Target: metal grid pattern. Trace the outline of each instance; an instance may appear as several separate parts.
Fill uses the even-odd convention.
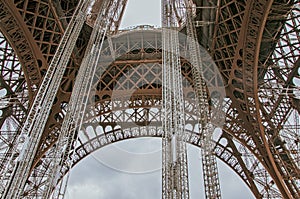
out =
[[[226,114],[226,122],[221,135],[216,139],[215,154],[235,171],[245,182],[257,198],[285,198],[298,197],[299,193],[299,122],[299,101],[297,92],[300,88],[292,81],[299,76],[299,55],[297,50],[299,46],[299,1],[250,1],[225,0],[218,3],[214,1],[216,17],[214,24],[210,24],[214,32],[210,38],[212,42],[208,47],[219,69],[222,74],[227,93],[224,110]],[[61,10],[45,1],[37,1],[37,8],[45,7],[44,12],[30,7],[31,0],[10,2],[0,0],[1,30],[12,47],[22,67],[15,67],[16,73],[1,66],[2,74],[15,74],[20,80],[20,84],[25,97],[19,98],[26,110],[33,101],[33,97],[50,63],[51,50],[59,43],[52,39],[59,38],[54,35],[62,35],[78,1],[51,1],[61,6]],[[72,58],[74,64],[69,65],[58,93],[44,133],[31,175],[26,186],[26,197],[31,198],[42,194],[44,182],[43,176],[47,176],[47,167],[50,163],[46,155],[51,155],[53,146],[57,138],[59,127],[64,117],[76,75],[77,68],[81,60],[76,52]],[[119,140],[141,136],[147,136],[146,131],[141,127],[130,132],[116,128],[106,132],[101,136],[85,136],[86,141],[78,145],[78,161],[102,146]],[[4,111],[5,120],[1,120],[1,137],[5,147],[9,146],[6,141],[15,139],[21,131],[13,118],[15,113],[20,113],[18,106],[14,104]],[[134,121],[143,121],[139,124],[145,124],[147,114],[147,103],[160,104],[161,95],[155,95],[142,97],[137,94],[131,102],[124,98],[128,103],[132,103],[138,111],[134,114],[127,117]],[[111,106],[109,95],[102,95],[101,89],[106,85],[105,93],[110,93],[110,87],[116,74],[123,75],[128,73],[106,72],[107,76],[111,78],[102,79],[96,97],[103,97],[103,105],[108,112]],[[78,47],[78,52],[83,52],[86,46],[88,34],[81,33],[79,40],[83,44]],[[1,87],[14,91],[13,81],[5,79],[5,83],[1,79]],[[199,135],[193,134],[187,142],[199,145]],[[135,61],[140,54],[132,53],[128,55],[129,60]],[[148,135],[162,136],[159,130],[152,129]],[[154,84],[148,84],[150,93],[158,87]],[[43,26],[38,27],[37,17],[43,18]],[[197,27],[197,35],[202,36],[203,27]],[[198,19],[203,13],[202,9],[196,9]],[[9,157],[11,152],[5,151],[1,158]],[[205,2],[196,0],[196,6],[201,7]],[[114,121],[109,121],[107,115],[107,125],[112,125]],[[89,27],[84,26],[85,32],[91,32]],[[123,66],[114,65],[119,72]],[[188,72],[187,78],[192,79],[192,73]],[[10,50],[6,48],[3,53],[9,54]],[[23,113],[15,116],[24,119]],[[135,68],[132,62],[128,67]],[[36,35],[36,30],[43,33]],[[156,112],[149,112],[155,117]],[[44,39],[44,35],[50,35]],[[262,141],[261,137],[267,138]]]

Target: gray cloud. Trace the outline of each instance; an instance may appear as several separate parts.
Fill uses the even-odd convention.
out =
[[[161,191],[161,185],[160,178],[161,174],[160,171],[155,172],[146,174],[130,174],[122,172],[117,171],[109,168],[95,160],[92,156],[89,156],[73,169],[71,174],[70,181],[68,188],[68,194],[70,199],[102,199],[100,198],[107,199],[133,199],[146,198],[144,199],[160,198],[161,196],[160,189]],[[122,160],[126,163],[126,158]],[[123,157],[118,157],[121,159]]]
[[[152,199],[161,198],[161,170],[155,172],[142,174],[134,174],[126,173],[112,169],[102,164],[91,156],[89,156],[81,162],[72,170],[67,195],[66,199],[128,199],[141,199],[139,198]],[[218,162],[219,168],[222,193],[222,199],[233,199],[237,198],[250,199],[254,198],[250,191],[234,172],[225,166],[224,163]],[[190,192],[190,197],[199,199],[204,198],[204,191],[202,175],[202,169],[199,149],[190,145],[188,148],[189,164]],[[129,149],[134,145],[138,148],[143,148],[143,142],[135,142],[133,140],[115,144],[119,147],[124,147],[125,143],[130,145]],[[127,157],[121,156],[115,154],[113,158],[118,159],[128,167]],[[114,147],[113,144],[104,148]],[[132,165],[133,170],[136,165]],[[139,152],[144,150],[135,150]]]

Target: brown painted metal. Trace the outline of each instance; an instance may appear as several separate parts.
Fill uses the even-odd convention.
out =
[[[197,27],[198,35],[214,35],[209,42],[199,39],[208,48],[216,63],[223,78],[227,94],[225,123],[222,134],[216,142],[215,154],[238,174],[251,190],[256,198],[262,198],[268,195],[277,198],[300,198],[300,188],[294,182],[300,178],[299,166],[295,163],[290,149],[282,144],[277,144],[281,141],[280,133],[293,109],[299,112],[299,101],[290,93],[286,95],[279,94],[274,98],[267,98],[267,82],[272,80],[266,78],[266,74],[270,73],[277,82],[282,84],[284,88],[290,88],[299,68],[299,54],[293,54],[290,58],[286,58],[283,52],[274,55],[275,50],[285,49],[281,46],[275,47],[279,40],[288,34],[288,30],[282,31],[288,16],[297,1],[235,0],[211,1],[220,6],[213,11],[218,14],[214,24],[207,27]],[[6,137],[6,132],[1,131],[0,142],[5,143],[8,149],[5,154],[0,157],[4,163],[9,156],[10,147],[19,133],[24,118],[37,88],[55,51],[77,1],[65,1],[51,0],[47,1],[19,0],[10,1],[0,0],[0,29],[18,57],[13,62],[19,61],[22,67],[18,74],[21,80],[23,75],[27,81],[20,84],[24,92],[28,90],[28,94],[21,98],[17,99],[19,105],[8,106],[1,118],[1,129],[10,122],[12,117],[18,118],[18,127],[9,134],[10,138]],[[145,136],[160,136],[159,131],[154,130],[147,134],[142,134],[142,128],[151,122],[146,118],[150,115],[149,108],[157,106],[161,103],[161,91],[159,85],[151,84],[145,88],[140,88],[129,98],[124,98],[124,103],[128,102],[135,112],[130,116],[140,127],[135,136],[127,130],[113,129],[118,119],[114,121],[110,118],[118,118],[111,110],[111,85],[120,78],[132,78],[134,73],[128,74],[123,71],[127,66],[135,73],[137,64],[147,64],[159,67],[160,61],[160,49],[155,49],[157,53],[147,54],[143,48],[138,54],[129,54],[111,65],[104,74],[95,87],[95,96],[99,97],[98,105],[104,108],[100,110],[95,106],[91,116],[87,116],[85,127],[89,126],[88,121],[104,115],[105,121],[98,121],[104,128],[109,126],[113,130],[105,132],[105,139],[98,135],[90,137],[86,134],[87,141],[82,143],[75,151],[78,162],[92,152],[107,144],[129,138]],[[64,114],[82,57],[90,34],[94,16],[91,16],[80,37],[76,48],[73,52],[69,67],[65,75],[45,131],[31,176],[28,185],[28,196],[37,196],[45,180],[39,176],[46,177],[49,164],[47,156],[51,154],[51,148],[55,143]],[[4,74],[13,74],[16,70],[1,70],[1,88],[5,88],[12,94],[22,91],[14,88],[12,82]],[[282,59],[292,59],[293,66],[284,72],[276,68],[269,70],[276,61]],[[199,146],[199,135],[193,133],[190,138],[189,143]],[[188,66],[183,74],[192,85],[191,74]],[[201,20],[205,17],[199,8],[196,19]],[[205,5],[204,1],[196,0],[197,7]],[[93,10],[96,12],[102,0],[98,0]],[[159,81],[159,73],[151,75]],[[147,80],[143,75],[139,74],[137,78]],[[293,46],[289,40],[288,47],[293,50]],[[145,55],[149,59],[136,59]],[[9,47],[5,47],[4,52],[9,53]],[[116,28],[120,22],[119,18],[115,23]],[[122,121],[125,127],[128,121]],[[293,24],[297,27],[297,23],[292,20]],[[206,34],[210,31],[214,34]]]

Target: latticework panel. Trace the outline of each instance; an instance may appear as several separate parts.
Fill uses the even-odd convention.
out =
[[[299,196],[299,86],[295,82],[295,78],[299,78],[299,1],[261,1],[249,0],[239,1],[235,0],[215,1],[211,4],[200,0],[195,2],[198,7],[210,6],[210,12],[217,12],[217,17],[211,20],[201,7],[196,9],[199,41],[208,49],[215,61],[226,87],[226,97],[223,110],[226,114],[223,133],[215,137],[215,154],[236,172],[249,187],[257,198],[290,198]],[[160,39],[148,44],[135,41],[135,49],[129,48],[125,41],[114,46],[115,53],[123,55],[107,67],[104,73],[96,77],[100,81],[95,81],[93,93],[89,102],[90,112],[87,113],[84,127],[79,133],[79,140],[75,148],[75,164],[94,151],[106,145],[125,139],[147,136],[161,136],[161,131],[155,127],[160,126],[161,86],[161,58]],[[1,52],[1,89],[5,89],[6,93],[1,99],[1,170],[13,149],[11,146],[16,139],[34,95],[35,91],[38,87],[78,1],[40,1],[26,0],[4,1],[0,2],[0,29],[6,37],[1,36],[0,44]],[[44,134],[39,152],[36,157],[35,167],[29,179],[27,190],[28,197],[33,197],[42,193],[47,174],[49,159],[63,120],[79,65],[88,40],[93,22],[92,15],[80,36],[56,99]],[[200,147],[200,136],[194,121],[197,108],[193,101],[187,101],[186,106],[189,124],[188,142]],[[189,63],[182,59],[182,69],[185,80],[185,88],[192,86],[186,90],[185,97],[190,98],[193,83]],[[221,80],[212,76],[211,82],[218,82]],[[62,175],[66,172],[68,168],[63,168]],[[135,88],[134,91],[127,92],[129,88]],[[105,48],[108,55],[111,48]],[[203,25],[206,19],[209,25]],[[208,75],[216,71],[207,71]],[[115,27],[119,26],[117,19]]]

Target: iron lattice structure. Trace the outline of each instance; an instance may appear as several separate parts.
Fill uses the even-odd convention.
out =
[[[299,32],[300,18],[299,1],[265,0],[214,0],[208,1],[194,0],[193,22],[195,26],[197,39],[213,58],[223,79],[213,76],[218,72],[208,68],[202,72],[210,77],[209,82],[224,82],[226,94],[224,102],[225,122],[221,133],[215,139],[214,154],[240,176],[256,198],[300,198],[299,181],[300,176],[299,169],[300,100],[299,86],[296,82],[299,77],[299,62],[300,37]],[[87,109],[81,129],[73,129],[74,140],[78,141],[70,148],[74,157],[72,165],[62,164],[55,178],[61,179],[72,166],[94,151],[109,144],[126,139],[151,136],[162,137],[161,121],[162,91],[161,67],[162,53],[162,40],[156,29],[146,33],[137,29],[134,37],[129,41],[130,31],[117,31],[127,0],[115,0],[109,5],[101,0],[97,0],[87,16],[81,16],[85,22],[73,41],[74,49],[64,61],[66,65],[61,75],[61,80],[50,104],[51,108],[39,137],[36,150],[32,154],[27,175],[19,182],[25,184],[21,194],[25,198],[42,197],[46,189],[52,189],[46,185],[51,175],[49,166],[53,164],[51,158],[55,157],[55,149],[68,108],[72,103],[71,96],[75,91],[75,80],[80,78],[80,72],[85,53],[92,49],[89,43],[93,28],[97,23],[97,14],[102,8],[110,14],[117,13],[107,21],[109,34],[114,35],[102,46],[103,60],[108,55],[118,57],[101,71],[96,72],[97,79],[91,86],[92,99],[88,99]],[[0,0],[0,30],[1,108],[0,161],[1,181],[0,188],[2,197],[9,180],[14,173],[15,163],[21,152],[23,127],[41,87],[43,81],[47,79],[53,61],[60,48],[59,44],[70,23],[80,1],[76,0],[38,0]],[[194,76],[190,62],[181,59],[181,71],[186,83],[183,88],[184,108],[188,113],[185,119],[187,142],[196,146],[202,147],[202,135],[197,124],[199,112],[197,102],[189,97],[195,86]],[[188,32],[185,19],[178,11],[178,21],[182,22],[182,33]],[[210,98],[209,103],[212,109],[217,102]],[[128,84],[134,92],[128,93]],[[115,40],[112,47],[110,40]],[[149,34],[152,39],[147,41]]]

